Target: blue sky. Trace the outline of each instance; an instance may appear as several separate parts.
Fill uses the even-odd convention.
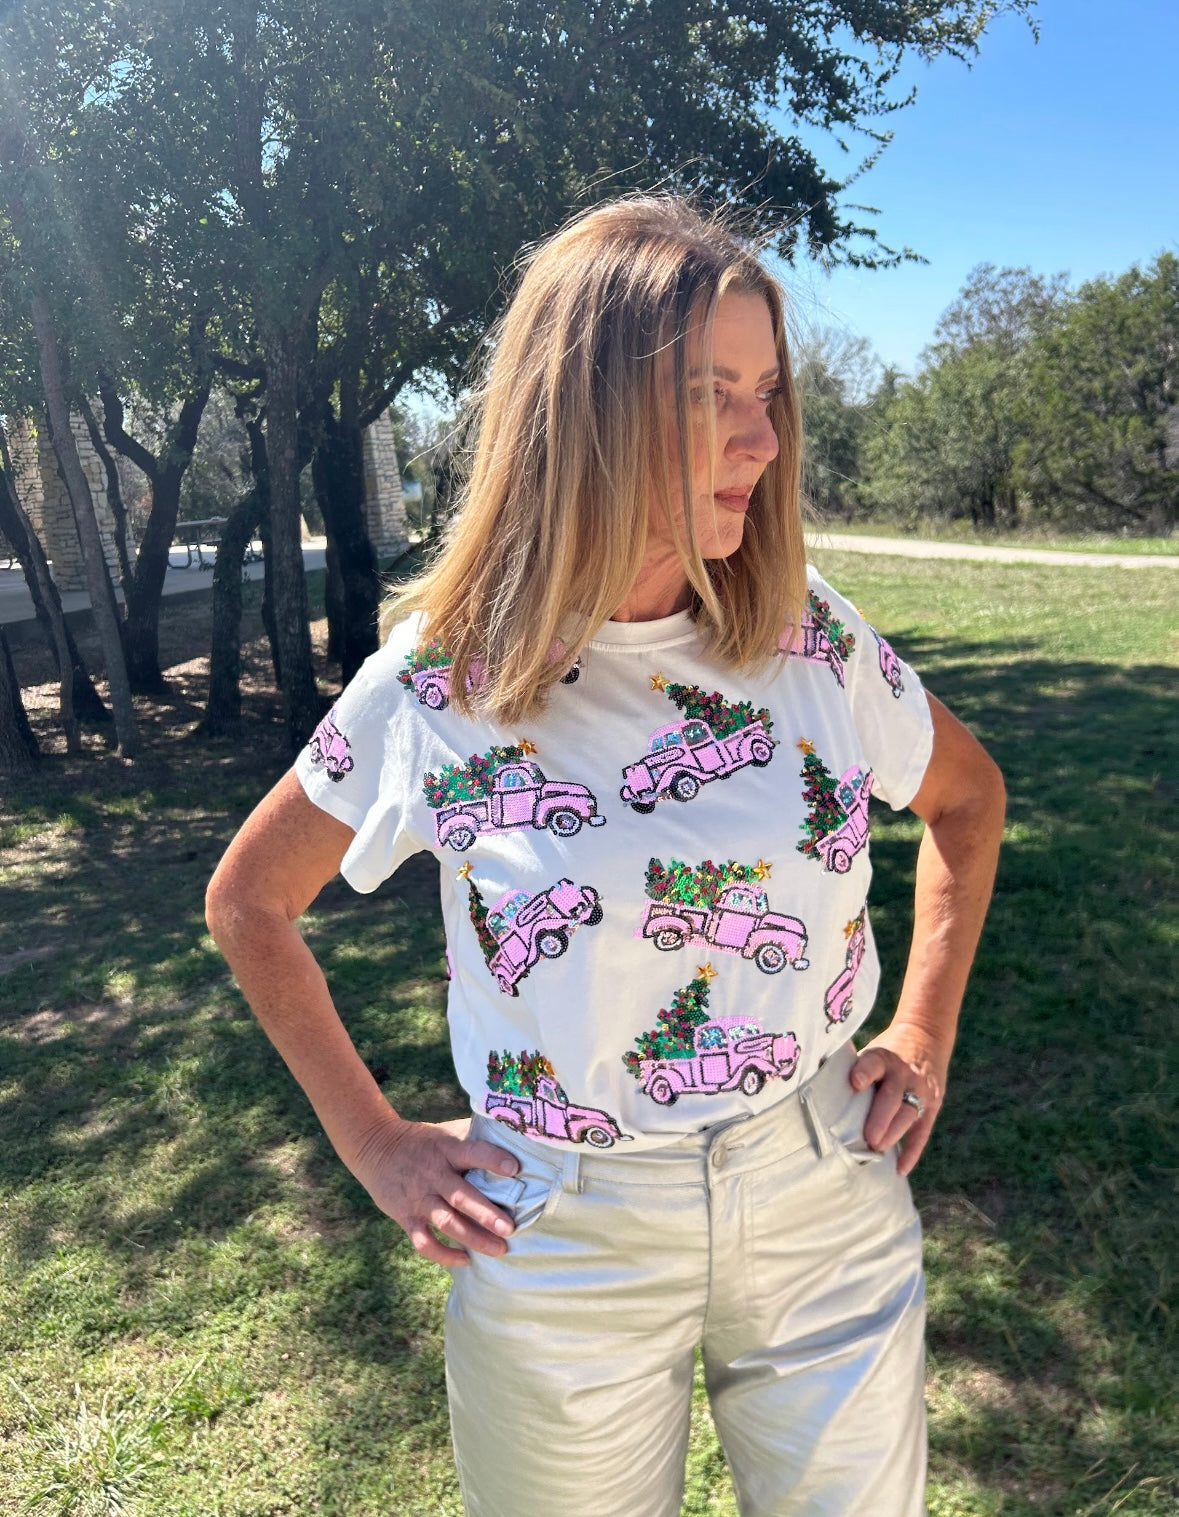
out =
[[[900,85],[917,85],[917,101],[891,118],[894,140],[848,196],[881,209],[874,222],[883,242],[921,252],[930,262],[887,270],[823,270],[806,262],[784,272],[801,326],[826,326],[866,336],[881,358],[911,373],[941,314],[979,262],[1030,267],[1038,273],[1068,272],[1075,283],[1100,274],[1118,274],[1168,248],[1179,251],[1179,140],[1176,136],[1176,103],[1179,98],[1179,3],[1175,0],[1039,0],[1040,43],[1021,19],[1005,16],[994,22],[971,69],[951,58],[905,66]],[[838,176],[860,158],[842,158],[837,147],[812,134],[826,168]]]

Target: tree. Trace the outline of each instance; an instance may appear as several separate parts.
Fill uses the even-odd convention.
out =
[[[1036,336],[1052,322],[1062,296],[1063,275],[1047,280],[1026,269],[975,268],[957,301],[941,316],[935,341],[922,355],[922,371],[881,409],[879,423],[864,446],[865,499],[901,518],[968,515],[976,525],[1014,524],[1018,511],[1014,458],[1033,403],[1027,382],[1028,351]]]
[[[659,858],[651,857],[645,876],[646,893],[651,900],[658,902],[678,902],[712,911],[724,889],[731,884],[749,884],[761,879],[765,867],[741,864],[733,860],[718,865],[709,859],[695,866],[673,858],[666,867]]]
[[[696,1029],[709,1021],[710,976],[696,975],[687,986],[675,990],[670,1008],[660,1009],[656,1017],[657,1026],[635,1037],[636,1050],[629,1050],[622,1057],[627,1070],[638,1080],[642,1075],[642,1061],[648,1059],[675,1059],[691,1057],[695,1051],[694,1037]]]
[[[487,1081],[490,1090],[497,1093],[512,1094],[525,1098],[535,1097],[539,1080],[546,1077],[555,1082],[555,1071],[548,1059],[538,1051],[522,1050],[518,1056],[505,1050],[501,1055],[493,1051],[488,1056]],[[557,1083],[558,1100],[567,1100],[565,1093]]]
[[[749,701],[729,703],[720,692],[707,693],[698,686],[668,683],[664,692],[677,708],[688,718],[707,722],[716,738],[725,738],[756,722],[760,722],[767,733],[772,731],[773,723],[767,708],[754,709]]]
[[[1098,279],[1084,285],[1063,308],[1059,320],[1039,334],[1030,353],[1029,385],[1036,398],[1017,457],[1018,477],[1045,516],[1084,526],[1170,532],[1179,517],[1179,257],[1164,252],[1145,271],[1135,266],[1117,279]]]
[[[429,370],[455,383],[507,291],[504,275],[519,248],[595,198],[633,186],[674,185],[744,209],[751,231],[766,233],[778,250],[870,263],[898,258],[843,206],[843,184],[825,171],[794,130],[796,122],[865,132],[875,152],[889,114],[908,102],[894,91],[895,68],[905,52],[971,54],[996,13],[1032,14],[1035,0],[830,0],[804,8],[777,6],[737,15],[719,0],[605,0],[593,7],[520,0],[374,0],[93,0],[46,18],[47,0],[28,0],[39,26],[20,31],[41,81],[78,184],[114,184],[132,211],[120,228],[146,278],[135,321],[174,354],[205,331],[213,362],[265,387],[273,621],[288,732],[300,742],[318,717],[299,539],[299,473],[312,457],[334,568],[333,636],[347,676],[374,643],[379,581],[363,521],[359,435],[414,376]],[[96,338],[138,384],[138,370],[114,342],[130,304],[114,261],[104,256],[76,294]],[[168,512],[162,509],[148,558],[156,563]],[[203,360],[192,355],[192,383],[204,386]],[[91,349],[70,326],[79,356]]]
[[[523,749],[517,746],[495,746],[483,755],[471,755],[468,762],[443,767],[438,773],[428,772],[423,779],[423,788],[428,804],[436,810],[461,801],[485,799],[491,795],[495,773],[505,763],[519,762],[524,756]]]
[[[31,772],[40,761],[40,748],[28,720],[21,697],[20,685],[14,668],[8,643],[2,628],[0,628],[0,774],[19,775]]]
[[[862,442],[874,392],[878,387],[881,368],[866,339],[822,328],[796,350],[796,378],[802,402],[805,448],[803,479],[807,498],[822,515],[852,518],[859,503],[857,490]]]

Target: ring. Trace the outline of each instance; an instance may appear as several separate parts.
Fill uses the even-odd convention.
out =
[[[924,1115],[924,1103],[920,1097],[912,1090],[906,1090],[902,1096],[902,1103],[913,1107],[919,1119]]]

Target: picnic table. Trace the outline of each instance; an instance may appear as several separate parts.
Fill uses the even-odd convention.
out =
[[[187,554],[184,564],[172,563],[170,553],[170,566],[176,568],[191,568],[195,559],[198,569],[211,569],[216,560],[221,530],[228,518],[224,517],[214,517],[177,523],[171,550],[182,549]],[[246,548],[245,562],[258,561],[262,556],[261,551],[252,541]]]

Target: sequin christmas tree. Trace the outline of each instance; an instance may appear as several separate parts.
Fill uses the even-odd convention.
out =
[[[767,734],[772,731],[772,720],[766,708],[754,709],[749,701],[733,703],[726,701],[720,692],[707,693],[699,686],[668,683],[664,688],[667,696],[687,718],[706,721],[716,737],[724,738],[756,722],[760,722]]]
[[[412,649],[405,659],[405,666],[397,675],[398,680],[408,689],[413,689],[413,675],[427,669],[445,667],[451,662],[450,656],[440,639],[432,638]]]
[[[669,1059],[690,1058],[694,1053],[694,1031],[708,1021],[709,976],[700,974],[674,993],[670,1008],[660,1009],[656,1017],[657,1027],[639,1035],[635,1040],[636,1050],[627,1051],[622,1057],[624,1064],[634,1078],[641,1078],[641,1062],[645,1059]]]
[[[855,647],[855,636],[847,631],[843,622],[833,616],[829,602],[818,598],[814,591],[808,591],[808,611],[816,626],[827,637],[833,651],[841,661],[847,661]]]
[[[807,836],[796,845],[799,851],[809,856],[817,856],[820,841],[841,826],[847,820],[847,812],[837,796],[838,782],[814,750],[813,745],[804,740],[799,746],[804,754],[801,776],[806,782],[803,798],[808,808],[808,817],[800,824]]]
[[[487,925],[487,917],[488,913],[481,894],[473,880],[468,878],[469,915],[476,932],[477,939],[486,961],[490,965],[492,959],[498,951],[499,945]]]
[[[660,859],[651,857],[646,871],[645,886],[647,895],[655,902],[676,902],[711,910],[723,889],[733,883],[747,884],[760,879],[768,870],[766,865],[757,866],[745,865],[732,860],[719,864],[706,860],[695,866],[673,858],[666,867]]]
[[[471,755],[467,763],[443,767],[438,773],[429,772],[424,776],[423,788],[428,804],[435,809],[463,801],[471,801],[489,797],[492,792],[492,783],[495,772],[503,763],[520,761],[524,756],[523,749],[517,746],[494,746],[483,755]]]
[[[511,1094],[528,1098],[535,1097],[539,1078],[546,1077],[555,1080],[555,1072],[549,1060],[538,1051],[529,1052],[522,1050],[517,1056],[505,1050],[501,1055],[493,1051],[488,1055],[487,1082],[490,1091],[502,1094]],[[568,1100],[565,1093],[557,1082],[558,1098]]]

